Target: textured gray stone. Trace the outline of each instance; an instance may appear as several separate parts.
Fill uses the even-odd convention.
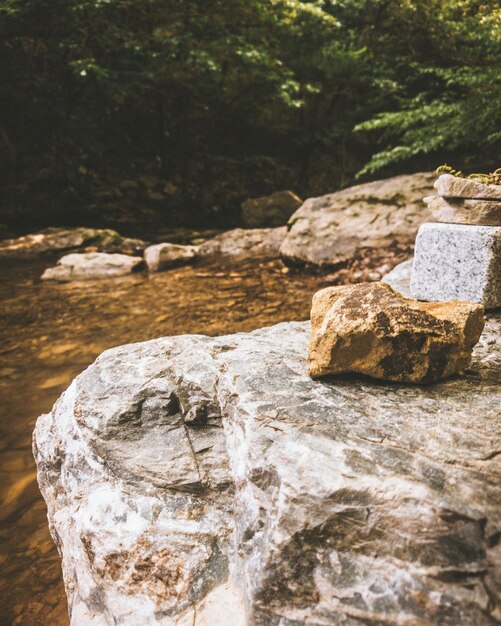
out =
[[[56,266],[46,269],[42,276],[42,280],[52,280],[65,282],[73,280],[83,280],[99,278],[113,277],[125,275],[140,269],[144,266],[143,258],[120,254],[113,254],[94,252],[88,253],[74,253],[63,256],[58,262]]]
[[[304,264],[316,266],[332,266],[349,261],[361,248],[387,248],[400,245],[406,247],[412,245],[420,224],[432,220],[430,211],[423,202],[423,197],[430,194],[435,177],[434,173],[419,173],[411,175],[405,175],[358,185],[321,197],[308,199],[290,218],[287,233],[280,249],[280,253],[285,262],[292,264]]]
[[[307,375],[309,323],[288,323],[246,334],[214,338],[195,336],[165,338],[108,350],[72,383],[49,414],[38,419],[33,442],[40,486],[48,505],[50,529],[61,552],[72,625],[164,626],[168,625],[253,626],[383,626],[494,626],[501,617],[500,486],[501,318],[490,316],[466,374],[430,387],[375,383],[354,376],[319,382]]]
[[[501,226],[501,200],[490,200],[466,199],[444,198],[440,196],[426,196],[424,200],[436,221],[441,222],[480,225]]]
[[[435,182],[434,186],[437,191],[438,195],[449,198],[466,198],[489,199],[496,199],[501,200],[501,185],[486,185],[473,179],[457,177],[449,174],[441,174]]]
[[[161,243],[147,247],[144,252],[144,259],[148,267],[148,270],[154,272],[163,270],[193,261],[197,255],[197,246],[182,245],[170,243]]]
[[[428,223],[421,226],[417,235],[411,281],[411,292],[414,298],[431,301],[461,300],[481,303],[487,308],[494,308],[501,305],[501,227],[480,226],[438,223],[434,224]]]

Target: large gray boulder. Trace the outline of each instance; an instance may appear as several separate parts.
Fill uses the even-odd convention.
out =
[[[384,248],[396,245],[411,246],[419,227],[424,222],[433,220],[430,211],[423,202],[423,197],[429,195],[433,189],[434,173],[419,173],[411,175],[404,175],[355,186],[321,197],[308,199],[291,217],[288,224],[288,231],[280,250],[283,259],[288,263],[318,266],[334,266],[348,261],[362,248]]]
[[[428,387],[377,383],[353,376],[318,382],[307,376],[309,323],[287,323],[249,333],[216,338],[185,336],[159,339],[108,350],[76,378],[49,414],[39,417],[33,439],[40,487],[47,503],[50,528],[61,554],[72,625],[304,626],[309,625],[495,626],[500,621],[501,557],[501,468],[499,450],[501,391],[501,319],[492,315],[474,352],[471,368],[459,377]]]
[[[148,245],[141,240],[122,237],[115,231],[107,229],[82,228],[49,228],[40,232],[26,235],[18,238],[0,241],[0,258],[27,259],[33,258],[46,253],[56,253],[69,250],[77,250],[88,247],[93,247],[97,250],[130,254],[138,254]]]

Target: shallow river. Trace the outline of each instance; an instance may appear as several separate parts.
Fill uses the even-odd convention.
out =
[[[151,275],[141,273],[121,278],[66,284],[41,283],[38,279],[45,266],[43,262],[6,265],[3,261],[0,270],[0,380],[2,401],[0,405],[0,625],[59,626],[68,624],[67,610],[58,555],[48,531],[45,506],[37,488],[35,468],[31,452],[31,435],[37,415],[47,411],[73,378],[107,348],[125,343],[141,341],[165,335],[196,333],[215,335],[249,330],[286,320],[307,319],[312,295],[319,288],[328,284],[328,278],[289,272],[277,261],[254,261],[222,267],[218,265],[197,265]]]

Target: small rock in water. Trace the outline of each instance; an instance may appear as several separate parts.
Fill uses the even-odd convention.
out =
[[[411,282],[411,293],[415,298],[432,301],[458,300],[481,303],[487,308],[494,308],[501,305],[501,227],[464,225],[460,224],[427,223],[421,226],[417,236]]]
[[[450,174],[441,174],[435,182],[434,186],[440,196],[452,198],[494,199],[501,200],[501,185],[487,185],[472,179],[457,177]]]
[[[144,251],[144,258],[150,272],[160,271],[166,269],[188,263],[196,258],[197,254],[197,246],[180,245],[171,243],[162,243],[150,246]]]
[[[435,220],[441,222],[478,225],[501,226],[501,200],[488,200],[461,198],[444,198],[440,196],[426,196],[424,200],[431,212]]]
[[[477,304],[457,302],[435,303],[423,303],[405,298],[383,283],[363,283],[355,285],[325,288],[315,294],[311,313],[312,327],[309,354],[309,374],[315,378],[331,374],[358,373],[384,380],[419,383],[432,383],[464,370],[470,363],[472,349],[480,337],[484,324],[483,307]]]
[[[73,280],[83,280],[97,278],[123,276],[141,268],[144,264],[143,258],[120,254],[113,254],[94,252],[90,253],[74,253],[64,256],[60,259],[55,267],[49,268],[42,275],[42,280],[52,280],[65,282]]]

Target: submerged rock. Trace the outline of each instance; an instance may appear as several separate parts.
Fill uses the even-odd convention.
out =
[[[245,225],[252,228],[261,227],[275,227],[285,225],[292,214],[296,210],[301,206],[302,202],[297,195],[290,191],[280,191],[267,196],[250,199],[242,203],[242,217]]]
[[[384,283],[362,283],[360,284],[325,288],[314,295],[311,313],[312,329],[309,353],[309,374],[314,377],[344,373],[358,373],[384,380],[419,383],[431,383],[465,370],[470,362],[472,349],[477,342],[484,326],[483,306],[462,302],[424,303],[404,298]]]
[[[402,245],[407,246],[412,244],[420,224],[431,220],[430,211],[423,202],[423,197],[429,195],[433,188],[432,184],[435,177],[433,173],[420,173],[400,176],[355,186],[322,197],[309,199],[291,216],[288,226],[289,230],[279,251],[286,262],[320,266],[334,266],[348,261],[362,248],[381,248]]]
[[[144,264],[143,258],[126,255],[91,252],[89,253],[73,253],[62,257],[58,262],[56,266],[46,269],[42,276],[42,280],[68,281],[120,276],[125,275],[142,268]]]
[[[150,272],[159,271],[191,262],[197,257],[197,246],[182,245],[170,243],[161,243],[147,247],[144,253],[144,259]]]
[[[448,174],[441,174],[434,184],[434,186],[439,196],[450,198],[466,198],[489,199],[494,199],[501,200],[501,185],[487,185],[473,179],[458,177]]]
[[[500,427],[501,326],[499,316],[489,318],[467,374],[429,387],[377,383],[366,379],[311,380],[307,372],[309,323],[287,323],[246,334],[213,338],[194,336],[164,338],[109,350],[75,380],[48,414],[39,418],[33,440],[40,486],[47,503],[51,532],[61,552],[72,625],[181,625],[240,626],[420,624],[494,626],[500,618],[500,467],[496,435]]]
[[[117,232],[109,229],[75,228],[68,229],[58,228],[49,228],[37,233],[27,235],[14,239],[0,241],[0,257],[15,258],[31,258],[46,253],[80,249],[91,246],[103,251],[114,252],[123,252],[129,254],[138,254],[148,245],[141,240],[121,237]]]
[[[223,233],[201,244],[198,248],[198,254],[202,257],[219,257],[250,258],[254,257],[263,258],[274,258],[278,257],[280,248],[286,233],[286,226],[278,228],[240,229],[234,229]]]

